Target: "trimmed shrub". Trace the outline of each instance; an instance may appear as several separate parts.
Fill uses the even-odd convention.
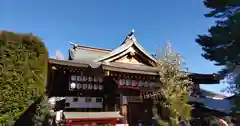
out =
[[[37,37],[30,34],[17,34],[12,32],[2,31],[0,33],[0,95],[0,123],[3,125],[13,125],[20,118],[37,99],[41,99],[39,103],[35,106],[39,106],[42,100],[45,96],[45,85],[47,74],[47,68],[48,52],[43,42]],[[32,116],[33,118],[36,116]]]

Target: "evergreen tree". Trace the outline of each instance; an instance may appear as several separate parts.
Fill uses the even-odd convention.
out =
[[[216,25],[211,27],[208,31],[210,33],[203,35],[199,35],[196,41],[202,48],[204,52],[203,57],[211,61],[213,61],[218,65],[224,66],[227,68],[222,71],[222,72],[227,73],[231,72],[233,70],[231,68],[236,65],[240,65],[240,51],[239,49],[240,41],[239,35],[240,37],[240,0],[205,0],[203,5],[212,10],[208,13],[204,15],[207,17],[213,17],[217,19],[216,21]]]
[[[191,118],[191,114],[192,106],[188,104],[188,100],[190,93],[192,85],[192,80],[188,77],[188,73],[184,72],[182,72],[182,68],[183,64],[181,56],[177,53],[171,51],[171,45],[169,41],[166,46],[165,51],[161,57],[159,61],[159,66],[160,72],[159,72],[161,84],[159,89],[154,93],[157,94],[162,98],[159,100],[154,100],[155,106],[153,110],[158,121],[160,125],[167,125],[170,123],[174,126],[178,126],[180,122],[181,121],[185,120],[189,120]],[[161,112],[159,114],[159,108]]]
[[[224,66],[220,73],[224,74],[228,77],[228,81],[229,85],[226,89],[228,92],[239,95],[240,87],[239,79],[240,77],[240,71],[236,71],[236,66],[237,68],[240,64],[240,0],[205,0],[204,5],[208,8],[212,10],[204,16],[209,17],[211,17],[216,19],[216,24],[209,29],[208,32],[210,33],[203,35],[199,35],[196,41],[202,48],[204,52],[202,55],[205,58],[211,61],[215,61],[215,65],[222,66]],[[240,105],[237,101],[240,101],[236,96],[234,100],[236,106],[235,109],[240,107],[236,107]]]
[[[43,101],[45,100],[45,87],[44,85],[46,81],[47,73],[48,53],[43,42],[38,38],[30,34],[18,34],[11,32],[4,31],[0,31],[0,93],[0,125],[7,126],[12,126],[22,116],[27,115],[30,117],[24,122],[38,120],[38,116],[41,116],[41,112],[33,112],[28,109],[32,104],[36,103],[36,107],[38,108],[43,105]],[[40,100],[38,103],[36,102],[39,98]]]

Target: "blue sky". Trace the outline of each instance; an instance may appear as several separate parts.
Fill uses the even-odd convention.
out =
[[[150,1],[140,0],[66,0],[13,0],[0,0],[0,13],[1,17],[0,22],[0,29],[23,33],[32,33],[40,37],[45,43],[49,51],[49,56],[55,56],[56,50],[60,50],[66,58],[69,46],[69,41],[73,41],[78,44],[109,49],[113,49],[119,46],[129,31],[134,30],[139,43],[151,53],[157,52],[160,47],[164,45],[167,40],[171,40],[173,48],[179,52],[185,59],[186,65],[191,72],[208,73],[213,73],[218,71],[219,67],[214,66],[211,62],[204,59],[201,55],[202,51],[199,45],[194,42],[198,34],[206,33],[208,28],[214,23],[213,19],[206,19],[203,14],[209,11],[204,6],[201,0],[186,0],[182,1],[178,0],[152,0]],[[221,84],[217,85],[202,86],[203,88],[218,92],[226,85]]]

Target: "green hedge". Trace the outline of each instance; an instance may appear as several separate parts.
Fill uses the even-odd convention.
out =
[[[37,37],[30,34],[19,34],[11,32],[4,31],[0,31],[0,92],[0,123],[3,125],[13,125],[19,118],[24,113],[25,113],[29,106],[35,102],[38,98],[44,99],[45,89],[44,85],[46,81],[47,73],[47,66],[48,52],[43,42]]]

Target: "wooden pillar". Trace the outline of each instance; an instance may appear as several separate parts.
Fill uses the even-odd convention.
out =
[[[121,109],[121,113],[124,117],[125,123],[127,123],[127,119],[129,118],[127,118],[128,114],[127,112],[128,112],[127,102],[126,99],[127,101],[126,97],[124,97],[121,93],[120,95],[120,99]]]
[[[126,104],[122,104],[121,107],[121,112],[124,117],[125,123],[127,123],[127,118],[128,120],[127,116],[128,117],[127,109],[128,109]]]

